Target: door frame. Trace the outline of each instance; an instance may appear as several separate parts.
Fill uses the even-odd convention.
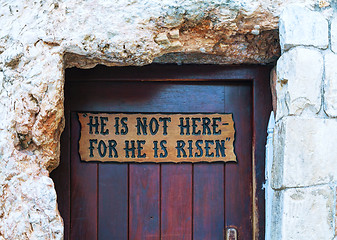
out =
[[[146,66],[138,67],[112,67],[98,66],[92,69],[66,69],[65,76],[65,124],[66,126],[61,138],[61,160],[58,168],[51,175],[55,182],[55,186],[58,198],[60,212],[64,220],[65,231],[63,232],[66,240],[69,235],[70,203],[71,190],[70,189],[70,182],[64,185],[60,186],[56,183],[64,178],[64,174],[70,174],[70,166],[66,163],[70,161],[69,148],[66,144],[62,144],[70,135],[70,111],[69,107],[70,99],[66,97],[71,95],[67,87],[70,82],[101,81],[201,81],[205,82],[212,81],[231,81],[238,82],[243,81],[251,83],[252,89],[252,150],[252,186],[253,200],[252,207],[253,217],[252,221],[253,225],[253,239],[264,239],[265,233],[265,193],[263,186],[265,179],[265,146],[267,135],[267,126],[270,113],[272,110],[272,102],[269,81],[269,76],[272,66],[249,65],[245,66],[241,65],[233,66],[207,65],[179,65],[167,64],[164,65],[156,64]]]

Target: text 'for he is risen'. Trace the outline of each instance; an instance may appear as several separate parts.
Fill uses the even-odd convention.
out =
[[[123,162],[195,162],[236,161],[236,157],[234,151],[234,140],[235,132],[233,118],[232,114],[136,114],[114,113],[78,113],[79,120],[81,124],[81,135],[79,143],[79,150],[82,161]]]

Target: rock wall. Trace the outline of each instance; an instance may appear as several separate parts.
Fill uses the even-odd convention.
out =
[[[288,227],[306,225],[310,207],[323,208],[323,213],[312,218],[308,228],[319,221],[327,237],[333,238],[333,212],[335,170],[333,166],[317,173],[312,177],[294,182],[288,167],[297,162],[295,168],[301,170],[301,166],[308,170],[300,176],[306,176],[310,171],[304,163],[316,161],[316,155],[321,160],[333,162],[333,151],[324,152],[321,148],[304,149],[310,142],[306,136],[317,141],[323,141],[320,146],[330,149],[326,144],[334,140],[334,136],[323,137],[334,130],[336,113],[336,86],[335,70],[329,66],[333,65],[337,43],[334,39],[336,21],[330,19],[334,12],[333,2],[312,0],[292,1],[245,0],[235,1],[213,0],[184,1],[170,0],[79,1],[51,0],[40,1],[0,0],[0,148],[0,239],[62,239],[63,233],[62,220],[57,210],[56,195],[52,180],[48,177],[51,170],[57,167],[59,159],[59,138],[64,126],[63,107],[64,69],[70,67],[90,68],[99,63],[110,66],[143,65],[151,62],[236,64],[241,63],[256,63],[261,64],[273,62],[279,57],[278,24],[279,15],[285,6],[295,3],[310,10],[299,8],[305,21],[304,34],[290,34],[289,25],[299,19],[285,16],[297,13],[297,9],[290,8],[284,13],[283,22],[280,27],[281,43],[284,53],[278,63],[277,93],[278,97],[277,109],[276,160],[280,165],[275,167],[276,215],[281,219],[275,219],[280,225],[275,224],[275,239],[289,239]],[[313,75],[306,73],[307,68],[297,69],[286,71],[288,60],[298,64],[297,60],[310,64]],[[308,215],[304,216],[299,210],[296,216],[290,207],[295,198],[306,203],[297,202]],[[310,136],[306,135],[311,126],[324,129],[322,134],[312,131]],[[303,152],[291,153],[291,144],[297,144]],[[300,226],[295,236],[308,236]],[[298,125],[299,134],[295,136],[292,130],[294,122]],[[329,28],[331,22],[331,40],[327,41]],[[313,63],[302,56],[308,52]],[[298,92],[302,86],[305,90]],[[319,22],[313,22],[312,17]],[[303,118],[303,124],[298,123]]]
[[[336,102],[337,98],[336,41],[337,26],[336,21],[336,15],[330,8],[325,11],[314,11],[298,6],[289,6],[281,13],[279,26],[282,55],[278,60],[274,77],[277,99],[276,124],[274,132],[274,161],[272,169],[272,186],[274,190],[273,209],[274,213],[271,222],[271,239],[336,239],[335,224],[336,193],[337,179],[337,150],[336,146],[337,120]]]

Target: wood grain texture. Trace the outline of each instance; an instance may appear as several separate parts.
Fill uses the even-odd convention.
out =
[[[236,226],[238,230],[238,235],[239,239],[252,239],[252,230],[253,226],[252,217],[252,202],[253,198],[252,181],[252,127],[252,89],[249,85],[244,86],[240,85],[231,85],[226,89],[225,98],[225,110],[233,112],[236,130],[238,128],[236,135],[236,142],[235,142],[238,160],[237,164],[225,164],[225,212],[226,226]]]
[[[184,240],[188,240],[192,239],[192,168],[192,164],[162,164],[161,169],[162,177],[161,184],[161,239],[166,240],[175,240],[179,239]]]
[[[76,113],[71,113],[71,142],[72,140],[71,149],[71,214],[70,239],[74,239],[93,240],[97,239],[97,168],[97,163],[85,163],[80,161],[77,142],[79,138],[79,134],[80,128]]]
[[[110,164],[99,163],[98,179],[99,183],[98,188],[98,212],[98,239],[113,239],[124,240],[128,239],[128,166],[125,164],[108,163]]]
[[[270,113],[273,109],[272,108],[272,99],[270,87],[265,81],[270,77],[269,73],[271,70],[271,66],[264,71],[256,71],[256,76],[254,81],[253,94],[254,115],[253,118],[254,127],[253,138],[253,145],[255,150],[254,155],[254,163],[253,167],[255,172],[256,188],[254,199],[255,210],[256,214],[254,215],[255,225],[256,230],[254,233],[254,239],[264,239],[265,233],[265,191],[263,186],[265,182],[265,147],[267,135],[267,126],[269,119]]]
[[[129,167],[129,240],[154,240],[159,239],[160,235],[160,166],[155,164],[130,164]]]
[[[193,240],[201,240],[205,239],[216,240],[224,239],[224,168],[224,163],[204,164],[194,164],[194,189],[193,212]]]

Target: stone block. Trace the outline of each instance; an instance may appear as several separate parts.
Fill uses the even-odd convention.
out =
[[[337,119],[325,119],[311,118],[313,119],[294,117],[286,117],[277,123],[274,130],[274,159],[272,169],[272,189],[279,189],[293,187],[304,187],[313,185],[330,183],[337,180],[337,149],[336,145],[337,139]]]
[[[330,31],[331,37],[330,35],[331,43],[331,48],[333,52],[337,53],[337,17],[335,17],[331,19],[331,24]]]
[[[334,211],[334,189],[326,185],[323,186],[295,189],[287,189],[279,191],[274,195],[273,215],[271,221],[272,226],[271,239],[277,240],[280,239],[294,240],[303,239],[309,240],[324,239],[332,239],[334,235],[333,219]]]
[[[283,11],[280,16],[279,24],[280,38],[280,43],[282,51],[286,51],[293,47],[298,46],[311,46],[323,49],[327,48],[329,43],[328,32],[329,34],[328,25],[328,21],[320,13],[312,11],[306,8],[299,6],[295,5],[291,5],[286,7]]]
[[[324,90],[324,110],[329,117],[337,117],[337,70],[336,66],[337,60],[337,54],[330,53],[326,55],[325,56],[325,69]]]
[[[302,47],[296,47],[285,53],[281,56],[277,63],[277,80],[276,84],[277,100],[277,105],[276,120],[288,115],[299,115],[303,113],[313,115],[319,112],[321,104],[321,86],[323,74],[323,57],[319,50],[309,49]]]

